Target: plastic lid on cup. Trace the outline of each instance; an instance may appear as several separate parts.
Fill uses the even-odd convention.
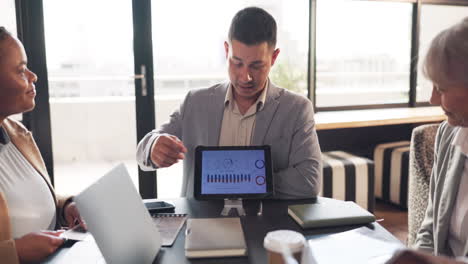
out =
[[[276,231],[272,231],[267,234],[264,239],[264,246],[267,250],[272,251],[278,253],[282,252],[281,244],[284,244],[290,248],[292,254],[302,251],[305,241],[304,236],[300,233],[295,231],[289,230],[278,230]]]

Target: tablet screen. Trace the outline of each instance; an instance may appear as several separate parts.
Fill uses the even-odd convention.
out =
[[[270,155],[268,146],[251,147],[198,147],[196,153],[195,191],[196,197],[199,196],[224,198],[239,197],[237,198],[260,197],[268,196],[272,191],[272,183]]]

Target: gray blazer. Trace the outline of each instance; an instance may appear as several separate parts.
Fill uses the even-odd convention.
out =
[[[416,238],[415,247],[432,253],[436,255],[442,255],[453,256],[448,243],[448,235],[450,222],[459,187],[461,177],[464,169],[465,157],[460,151],[459,148],[452,145],[455,136],[460,128],[451,126],[444,122],[440,126],[436,136],[435,149],[434,164],[430,181],[430,188],[429,199],[425,217]],[[465,241],[464,256],[468,256],[468,241]]]
[[[320,189],[322,167],[321,158],[321,152],[315,128],[314,114],[311,102],[306,98],[276,86],[270,80],[264,107],[256,115],[255,127],[253,134],[252,145],[271,145],[276,198],[287,199],[316,197]],[[194,150],[197,145],[214,146],[218,145],[224,109],[224,102],[227,90],[230,86],[229,82],[218,84],[206,89],[194,90],[189,91],[179,109],[170,115],[170,121],[159,128],[147,134],[139,143],[137,149],[137,160],[141,169],[146,171],[157,169],[150,159],[150,152],[151,146],[157,136],[164,133],[174,135],[181,139],[188,150],[185,157],[183,179],[182,196],[193,197],[194,181]]]

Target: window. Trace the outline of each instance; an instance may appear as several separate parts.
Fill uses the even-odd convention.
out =
[[[56,189],[60,192],[73,194],[81,190],[101,176],[119,162],[125,163],[137,187],[137,166],[135,158],[136,140],[136,121],[133,77],[134,73],[132,1],[120,0],[106,0],[96,1],[90,0],[74,1],[48,0],[43,2],[48,75],[49,79],[51,125]]]
[[[9,32],[15,36],[17,35],[16,17],[15,0],[3,0],[1,1],[0,2],[0,26],[4,26]]]
[[[411,17],[412,5],[408,3],[399,3],[360,1],[332,0],[318,0],[317,4],[316,55],[316,100],[317,108],[356,105],[367,105],[401,103],[408,103],[409,85],[411,38]]]
[[[422,64],[432,39],[436,36],[443,30],[461,21],[463,18],[468,17],[468,7],[458,6],[430,5],[423,5],[421,12],[420,46],[419,51],[419,61],[420,67],[418,67],[417,102],[427,102],[430,98],[432,90],[432,84],[422,73]]]
[[[411,64],[411,45],[417,42],[413,37],[412,28],[420,28],[420,56],[424,55],[426,46],[438,32],[468,15],[468,1],[426,0],[422,1],[406,0],[322,0],[310,1],[256,0],[220,1],[213,0],[133,1],[129,0],[73,1],[48,0],[40,2],[44,7],[44,25],[47,59],[41,53],[37,56],[47,62],[51,113],[52,136],[56,184],[60,192],[75,193],[118,162],[125,161],[135,183],[137,179],[135,156],[136,131],[146,131],[152,127],[155,112],[157,127],[168,120],[170,113],[179,106],[189,89],[208,87],[228,78],[223,43],[226,39],[231,18],[238,10],[252,5],[264,8],[274,16],[278,24],[278,46],[281,50],[279,57],[270,74],[271,81],[307,97],[308,89],[318,111],[404,105],[414,106],[409,94],[416,91],[417,102],[428,102],[430,87],[418,71],[418,87],[410,87],[410,73],[416,71]],[[155,110],[151,100],[141,100],[143,93],[135,99],[135,88],[140,92],[140,82],[134,80],[134,65],[147,63],[146,54],[153,54],[154,76],[146,76],[149,81],[154,78]],[[182,179],[181,165],[158,171],[158,196],[162,198],[178,196]],[[3,0],[0,5],[0,22],[16,35],[15,0]],[[36,32],[43,32],[41,27],[25,20],[24,25]],[[422,4],[421,19],[412,11]],[[146,34],[151,23],[152,36]],[[134,43],[139,53],[133,55]],[[152,82],[148,82],[148,92],[152,89]],[[152,50],[148,40],[152,37]],[[309,84],[308,74],[314,82]],[[314,14],[309,19],[309,9]],[[420,20],[419,26],[411,24]]]

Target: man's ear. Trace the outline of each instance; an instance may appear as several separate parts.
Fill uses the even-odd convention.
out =
[[[229,50],[229,45],[227,41],[224,42],[225,55],[226,59],[228,58]]]
[[[274,50],[272,56],[271,66],[273,66],[280,52],[280,49],[278,48]]]

